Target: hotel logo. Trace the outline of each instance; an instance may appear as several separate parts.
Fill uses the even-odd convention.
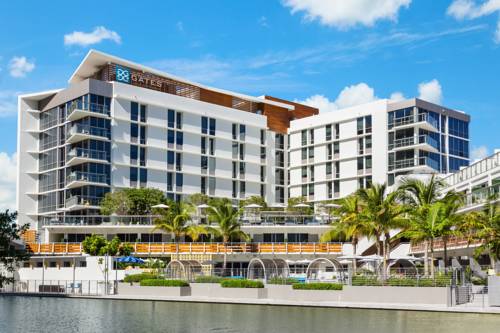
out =
[[[116,77],[116,81],[130,84],[131,77],[130,72],[129,70],[120,66],[116,66],[116,71],[115,73]]]

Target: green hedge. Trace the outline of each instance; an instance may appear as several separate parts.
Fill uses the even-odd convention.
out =
[[[343,285],[338,283],[296,283],[292,285],[292,288],[296,290],[341,290],[343,289]]]
[[[220,283],[222,280],[222,278],[217,276],[199,276],[198,278],[197,276],[194,282],[197,283]]]
[[[189,285],[190,284],[186,281],[180,280],[173,280],[153,279],[148,279],[140,281],[140,286],[152,286],[171,287],[188,287]]]
[[[128,275],[124,278],[124,282],[139,282],[146,279],[158,279],[157,275],[149,273],[143,273],[139,274]]]
[[[354,276],[352,279],[352,285],[355,286],[379,286],[383,284],[376,278],[378,277],[366,276]]]
[[[437,276],[434,278],[422,278],[418,279],[416,278],[394,277],[390,277],[384,281],[379,280],[375,277],[360,276],[356,276],[352,278],[352,286],[390,286],[423,287],[445,287],[450,285],[450,278],[447,276]]]
[[[243,279],[225,279],[220,282],[221,287],[226,288],[264,288],[264,284],[260,281],[249,280]]]
[[[281,278],[276,277],[269,279],[268,284],[287,285],[292,285],[299,282],[296,278]]]

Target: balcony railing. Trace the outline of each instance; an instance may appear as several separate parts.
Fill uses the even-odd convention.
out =
[[[106,174],[90,173],[86,172],[76,171],[67,176],[66,181],[67,185],[73,182],[81,182],[94,183],[107,184],[108,182],[108,177]]]
[[[423,113],[424,114],[411,115],[403,117],[395,118],[389,124],[389,129],[396,127],[403,126],[415,123],[426,122],[430,124],[431,126],[436,127],[434,123],[433,125],[429,120],[429,118],[427,114]]]
[[[189,254],[294,254],[342,254],[342,243],[231,243],[227,244],[219,243],[196,243],[131,243],[134,254]],[[83,251],[81,243],[28,243],[27,247],[29,251],[35,254],[81,254]]]
[[[104,151],[95,150],[84,148],[76,147],[78,148],[74,148],[69,151],[66,160],[68,161],[76,157],[89,159],[110,161],[109,160],[109,153]]]
[[[101,198],[90,197],[82,196],[72,196],[65,199],[65,207],[68,208],[75,206],[94,206],[96,207],[100,205]]]
[[[472,242],[467,239],[463,237],[450,237],[446,244],[448,250],[453,249],[463,249],[469,247],[476,247],[482,244],[480,241],[472,241]],[[411,245],[411,253],[425,253],[425,243],[419,243]],[[433,245],[434,251],[440,251],[444,250],[444,241],[440,238],[434,239]],[[430,251],[430,246],[427,250]]]
[[[474,190],[470,193],[466,194],[464,202],[464,206],[465,208],[486,203],[489,200],[498,200],[500,197],[500,183],[492,186]]]
[[[414,136],[405,138],[397,139],[391,144],[389,144],[389,150],[395,149],[398,148],[411,146],[419,144],[427,144],[437,149],[439,148],[438,141],[434,139],[428,135],[422,135],[418,136],[418,142]]]
[[[491,170],[496,168],[500,168],[500,150],[492,155],[484,159],[472,164],[449,176],[444,178],[445,182],[451,186],[453,186],[461,182],[489,172]]]
[[[97,127],[92,126],[84,124],[74,124],[69,130],[67,134],[68,138],[74,135],[79,135],[77,134],[83,135],[96,136],[103,137],[109,139],[110,137],[110,130],[108,129]]]
[[[436,164],[436,162],[427,157],[418,157],[420,158],[415,158],[399,160],[394,161],[394,163],[389,165],[389,171],[409,168],[419,166],[427,166],[434,169],[438,170],[438,165],[434,165]]]
[[[108,106],[106,105],[94,103],[84,103],[80,101],[76,101],[72,103],[71,104],[68,109],[68,117],[76,110],[86,111],[108,116],[110,115],[110,110]]]

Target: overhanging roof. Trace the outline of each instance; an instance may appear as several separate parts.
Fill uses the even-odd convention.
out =
[[[246,95],[225,90],[206,86],[201,84],[189,81],[171,74],[142,65],[111,55],[92,49],[87,54],[70,78],[68,82],[72,84],[82,81],[92,76],[101,69],[104,65],[112,63],[133,69],[139,71],[147,72],[153,74],[191,85],[201,88],[237,97],[246,100],[258,103],[264,103],[281,107],[291,110],[295,109],[294,105],[273,101],[262,98]]]

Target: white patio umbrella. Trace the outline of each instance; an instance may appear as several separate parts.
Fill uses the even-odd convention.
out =
[[[345,256],[341,256],[336,259],[345,260],[363,259],[366,257],[359,255],[343,255]]]
[[[162,204],[153,205],[152,208],[160,208],[165,209],[169,208],[169,206],[165,204],[161,203]]]
[[[262,208],[262,206],[257,204],[247,204],[249,205],[245,205],[244,208],[252,209],[261,208]]]
[[[365,255],[361,261],[366,262],[376,261],[380,261],[384,258],[383,257],[375,254],[374,255],[366,256]]]
[[[309,208],[310,206],[304,203],[300,203],[295,205],[292,207],[299,208]]]
[[[390,256],[389,259],[392,260],[400,260],[415,261],[419,261],[424,259],[412,256],[407,256],[401,255],[403,256]]]
[[[341,206],[341,205],[333,203],[327,203],[329,204],[325,204],[324,207],[329,208],[340,208]]]
[[[211,207],[209,205],[205,204],[201,204],[196,207],[200,209],[205,209]]]

